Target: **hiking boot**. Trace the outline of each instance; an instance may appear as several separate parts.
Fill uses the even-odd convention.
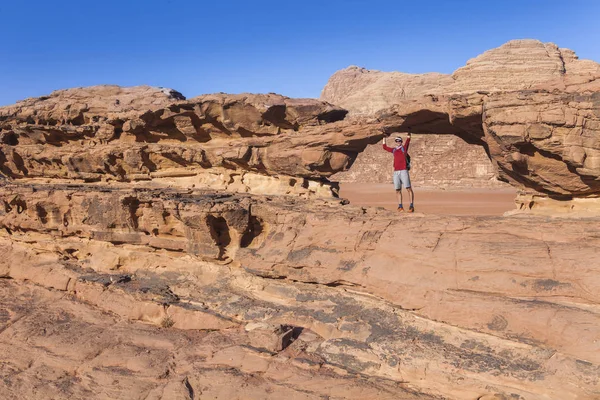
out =
[[[398,207],[397,210],[399,212],[405,212],[405,211],[403,207]]]
[[[410,206],[408,210],[409,213],[413,213],[414,211],[414,207],[412,206]]]

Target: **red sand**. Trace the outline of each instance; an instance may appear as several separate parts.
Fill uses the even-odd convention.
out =
[[[449,215],[501,215],[505,212],[515,209],[515,201],[516,193],[515,189],[473,189],[451,190],[421,189],[414,187],[416,212]],[[340,197],[348,199],[353,205],[370,206],[379,206],[395,210],[397,206],[394,188],[391,184],[340,183]],[[408,193],[403,189],[403,203],[407,209],[409,202]]]

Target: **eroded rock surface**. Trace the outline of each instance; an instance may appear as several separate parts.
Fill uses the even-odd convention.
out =
[[[18,393],[33,393],[36,386],[52,381],[45,394],[78,398],[168,397],[171,390],[188,399],[191,391],[219,398],[319,398],[479,398],[486,395],[502,398],[592,398],[600,396],[598,286],[599,220],[590,218],[573,225],[542,218],[466,218],[414,215],[404,217],[377,209],[362,209],[328,201],[158,189],[134,190],[124,187],[20,185],[3,188],[0,243],[2,287],[3,303],[8,304],[0,339],[4,354],[11,354],[3,366],[3,397],[18,398]],[[110,391],[97,392],[98,385],[113,381]]]
[[[419,132],[446,130],[475,142],[479,140],[489,153],[492,161],[497,167],[499,177],[508,181],[517,187],[539,193],[569,197],[596,196],[600,191],[600,167],[599,161],[600,137],[600,92],[574,93],[534,90],[528,91],[475,94],[464,97],[459,95],[450,97],[443,101],[425,103],[416,101],[394,106],[383,114],[390,119],[399,118],[393,129],[400,130],[410,129]]]
[[[47,97],[29,100],[0,109],[0,170],[6,177],[17,179],[142,182],[148,181],[157,187],[170,185],[262,194],[283,194],[329,196],[336,194],[335,174],[348,171],[360,152],[383,137],[382,130],[388,133],[408,131],[459,136],[467,144],[483,147],[474,160],[463,160],[455,147],[445,161],[450,164],[452,155],[459,160],[452,175],[458,177],[452,185],[479,179],[488,185],[491,180],[485,170],[492,164],[498,178],[523,190],[521,209],[534,208],[541,196],[559,197],[563,200],[596,198],[600,190],[599,98],[600,66],[590,61],[578,60],[572,51],[536,41],[523,40],[510,42],[471,60],[451,76],[374,73],[356,68],[334,75],[323,93],[323,97],[350,110],[351,116],[342,108],[327,102],[307,99],[292,99],[276,95],[207,95],[187,100],[174,91],[144,87],[139,88],[97,87],[59,91]],[[441,165],[434,152],[423,151],[417,158],[420,165]],[[389,159],[382,154],[376,170],[389,171]],[[435,167],[421,181],[444,182],[444,178],[436,177]]]
[[[68,179],[88,182],[113,180],[131,182],[143,181],[246,192],[267,193],[311,193],[331,191],[326,178],[337,172],[347,169],[358,153],[381,136],[377,125],[345,120],[346,111],[321,101],[308,99],[291,99],[276,95],[207,95],[184,101],[172,92],[149,88],[92,87],[55,92],[51,96],[28,100],[9,107],[0,108],[0,169],[6,177],[19,179],[30,178]]]

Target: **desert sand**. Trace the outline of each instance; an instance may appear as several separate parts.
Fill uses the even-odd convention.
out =
[[[515,209],[515,201],[516,191],[511,188],[497,188],[491,189],[481,188],[477,189],[467,188],[450,189],[422,188],[414,187],[415,199],[415,210],[421,213],[447,215],[500,216],[507,212]],[[340,184],[340,197],[345,198],[353,205],[369,207],[383,207],[390,210],[396,210],[397,206],[395,190],[392,184],[369,183],[355,183],[347,182]],[[408,209],[409,199],[408,194],[404,189],[403,194],[403,205]]]

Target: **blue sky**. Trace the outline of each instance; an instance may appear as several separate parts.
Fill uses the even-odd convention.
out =
[[[435,71],[450,73],[481,52],[515,38],[534,38],[573,49],[580,57],[600,61],[600,1],[592,0],[453,0],[388,1],[322,0],[271,1],[181,0],[53,0],[2,0],[0,4],[0,39],[0,105],[10,104],[20,99],[47,94],[56,89],[99,84],[116,84],[127,86],[144,84],[175,88],[188,97],[215,92],[275,92],[294,97],[317,97],[331,74],[350,65],[357,65],[372,69],[418,73]]]

